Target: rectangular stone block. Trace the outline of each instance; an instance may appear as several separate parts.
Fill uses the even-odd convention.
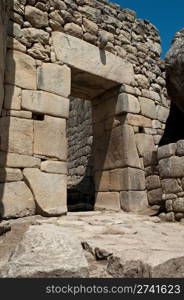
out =
[[[159,166],[160,176],[163,178],[172,178],[183,177],[184,171],[184,157],[183,157],[171,156],[173,157],[161,159],[159,162]]]
[[[67,157],[67,151],[66,130],[66,120],[49,116],[45,116],[45,119],[42,121],[34,121],[34,154],[43,155],[49,157],[57,158],[63,161],[66,161]]]
[[[5,85],[5,92],[4,105],[3,103],[4,108],[9,109],[20,110],[21,108],[21,88],[17,87],[13,85]]]
[[[38,90],[46,91],[57,95],[67,97],[70,95],[71,91],[71,73],[70,68],[65,65],[61,66],[53,63],[45,63],[40,67],[38,68],[37,73],[37,86]],[[63,44],[62,47],[63,49]]]
[[[150,135],[145,134],[141,133],[139,133],[135,135],[135,139],[138,150],[139,155],[143,158],[146,153],[147,152],[152,152],[154,150],[155,146],[153,141],[153,137]]]
[[[55,216],[65,214],[67,210],[67,202],[66,198],[67,194],[67,176],[59,174],[51,174],[43,172],[36,168],[32,169],[33,168],[25,168],[23,173],[30,186],[32,191],[33,191],[36,203],[39,209],[39,212],[48,216]]]
[[[95,209],[98,210],[106,210],[119,211],[121,210],[119,197],[119,193],[117,192],[98,192],[96,196],[95,205]]]
[[[115,191],[144,191],[146,187],[145,184],[145,174],[143,170],[132,168],[126,168],[122,169],[110,170],[110,190]]]
[[[156,117],[156,109],[155,102],[149,99],[141,97],[139,97],[140,104],[141,108],[141,113],[142,115],[151,119],[155,119]]]
[[[77,38],[70,35],[65,34],[61,32],[53,32],[52,35],[53,44],[56,55],[57,60],[61,61],[67,64],[76,69],[81,70],[119,83],[123,83],[130,84],[134,78],[134,74],[133,67],[130,63],[123,59],[107,51],[102,50],[97,47]]]
[[[33,141],[33,121],[31,120],[22,119],[13,117],[4,117],[0,119],[0,127],[1,147],[0,145],[1,150],[8,152],[18,153],[21,154],[32,155]]]
[[[5,182],[20,181],[24,178],[23,177],[22,173],[20,169],[10,168],[0,168],[0,182]]]
[[[67,175],[68,171],[67,170],[67,166],[66,162],[55,161],[47,160],[48,161],[43,161],[41,164],[41,171],[49,173],[62,174],[63,174]]]
[[[28,111],[18,110],[7,110],[6,113],[7,116],[15,117],[19,118],[28,119],[32,119],[32,113]]]
[[[0,167],[8,167],[17,168],[34,167],[39,167],[41,163],[41,159],[33,157],[33,156],[24,155],[12,153],[2,152],[0,152]]]
[[[182,192],[181,182],[180,184],[179,180],[175,179],[171,178],[173,179],[162,179],[161,182],[162,188],[165,194],[176,193]]]
[[[145,117],[140,115],[136,115],[134,114],[128,113],[126,117],[126,121],[129,125],[141,127],[146,127],[150,128],[152,127],[152,123],[151,119]]]
[[[26,217],[24,216],[34,215],[36,211],[35,204],[32,193],[25,183],[22,181],[18,182],[13,182],[0,184],[0,193],[1,197],[0,206],[0,216],[4,219]]]
[[[124,191],[120,192],[120,201],[122,210],[126,211],[127,212],[138,212],[143,210],[147,208],[148,207],[148,203],[146,191]]]
[[[123,93],[121,93],[118,97],[117,101],[116,110],[116,114],[131,113],[139,113],[140,111],[140,105],[138,99],[134,96],[129,94]]]
[[[95,166],[95,170],[107,170],[114,169],[122,167],[130,167],[141,168],[141,166],[135,142],[134,132],[132,127],[127,125],[122,125],[115,128],[108,134],[107,133],[99,139],[97,140],[94,139]],[[95,131],[94,134],[95,136]]]
[[[175,212],[184,212],[184,198],[179,198],[175,200],[174,200],[172,204],[173,210]]]
[[[7,54],[6,61],[5,82],[6,83],[13,85],[15,85],[22,88],[35,90],[36,88],[36,67],[35,60],[30,56],[26,54],[22,53],[18,51],[13,51],[9,50]]]
[[[165,123],[166,123],[167,119],[169,115],[169,108],[164,107],[159,105],[157,105],[156,111],[157,115],[157,119],[162,122]]]
[[[34,112],[55,116],[57,117],[68,118],[69,114],[69,99],[56,95],[46,92],[39,91],[35,91],[23,90],[22,95],[22,108]]]

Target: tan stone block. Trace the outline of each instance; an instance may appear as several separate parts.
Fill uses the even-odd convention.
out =
[[[183,157],[171,156],[173,157],[161,159],[159,162],[159,166],[160,176],[163,178],[172,178],[183,177],[184,173],[184,157]]]
[[[11,218],[15,218],[27,216],[36,214],[35,213],[35,204],[32,193],[25,183],[22,181],[18,182],[16,182],[6,183],[0,184],[0,193],[1,197],[0,206],[0,214],[2,218],[6,218],[7,219]]]
[[[24,90],[22,93],[22,108],[28,110],[49,115],[56,116],[64,118],[68,118],[69,114],[69,99],[56,95],[46,92],[38,91],[34,91]]]
[[[0,128],[1,146],[1,150],[15,153],[32,155],[33,139],[33,121],[31,120],[21,119],[13,117],[4,117],[0,119]]]
[[[66,161],[67,157],[67,151],[66,130],[66,120],[64,119],[56,118],[48,116],[45,116],[45,119],[42,121],[34,121],[34,154],[45,155],[43,156],[53,157],[57,158],[61,160]]]
[[[155,102],[152,100],[146,98],[140,97],[139,98],[141,109],[141,114],[146,117],[153,119],[156,119],[156,109]]]
[[[5,94],[4,105],[3,103],[4,108],[8,109],[12,109],[19,110],[21,109],[21,90],[20,88],[13,85],[5,85]]]
[[[160,177],[156,175],[154,175],[146,177],[146,186],[148,190],[151,190],[156,189],[161,187]]]
[[[40,67],[38,68],[37,75],[37,82],[38,90],[41,90],[56,94],[62,96],[67,97],[70,95],[71,91],[71,73],[70,68],[66,66],[67,65],[62,66],[52,63],[45,63]]]
[[[128,125],[122,125],[112,129],[111,133],[103,136],[97,140],[94,139],[95,166],[95,170],[106,169],[104,170],[114,169],[122,167],[130,167],[141,168],[140,161],[139,159],[135,142],[134,132],[132,127]]]
[[[159,204],[158,205],[162,203],[162,195],[163,193],[162,188],[157,188],[159,189],[155,189],[148,192],[148,201],[150,205],[155,205]]]
[[[53,45],[55,50],[57,60],[61,61],[79,70],[82,70],[91,74],[97,75],[104,78],[120,83],[130,84],[134,77],[134,73],[132,65],[126,61],[119,57],[114,55],[107,51],[101,50],[97,47],[75,37],[65,34],[61,32],[52,32]]]
[[[98,210],[108,210],[119,211],[121,210],[119,197],[119,193],[117,192],[98,192],[96,196],[95,205],[95,209]]]
[[[168,108],[158,105],[156,109],[157,115],[157,119],[162,122],[166,123],[167,119],[169,115],[169,108]]]
[[[7,182],[16,181],[20,181],[24,178],[23,177],[22,173],[20,169],[10,168],[0,168],[0,182]]]
[[[39,167],[41,163],[41,160],[32,156],[18,154],[14,153],[0,152],[0,167],[5,167],[20,168],[24,168],[28,167],[31,168],[35,167]]]
[[[147,208],[148,207],[148,203],[146,191],[124,191],[120,192],[120,199],[121,207],[124,211],[131,212],[138,212],[143,210]]]
[[[163,190],[165,194],[176,193],[176,194],[180,192],[182,192],[182,188],[177,179],[169,178],[171,179],[162,179],[161,181],[161,185]]]
[[[65,23],[64,30],[65,32],[70,35],[80,38],[82,38],[83,34],[83,32],[82,28],[78,25],[74,23],[67,23],[66,25]]]
[[[121,93],[118,97],[116,108],[116,114],[129,113],[139,113],[140,111],[140,105],[138,99],[134,96],[129,94],[123,93]]]
[[[23,173],[31,188],[34,194],[35,200],[38,208],[38,212],[42,213],[42,214],[50,216],[55,215],[61,215],[67,211],[67,202],[66,198],[67,192],[67,176],[58,174],[45,173],[36,168],[32,169],[33,168],[25,168]]]
[[[109,175],[110,175],[109,171],[98,171],[100,172],[95,172],[95,190],[99,192],[105,192],[109,191],[110,185],[110,179]]]
[[[35,60],[31,57],[30,56],[20,52],[16,51],[8,51],[6,61],[6,63],[5,82],[8,83],[12,85],[16,85],[22,88],[35,90],[36,88],[36,69]]]
[[[122,169],[110,170],[110,190],[115,191],[144,191],[146,187],[145,186],[145,174],[143,170],[132,168],[126,168]]]
[[[67,170],[67,166],[66,162],[55,161],[47,160],[48,161],[43,161],[41,164],[41,171],[49,173],[63,174],[67,175],[68,171]]]
[[[139,115],[132,114],[128,113],[126,117],[126,121],[129,125],[141,127],[146,127],[150,128],[152,127],[152,123],[151,119],[149,119],[143,116]]]
[[[144,157],[144,156],[148,151],[152,152],[154,150],[155,146],[154,144],[152,135],[149,135],[140,133],[139,135],[139,133],[135,135],[135,139],[139,155],[143,157]]]
[[[83,23],[84,27],[86,30],[86,31],[91,33],[95,35],[98,33],[98,25],[92,21],[87,19],[88,18],[83,18]]]

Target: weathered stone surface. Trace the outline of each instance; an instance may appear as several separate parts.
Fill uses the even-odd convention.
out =
[[[157,150],[153,151],[148,151],[144,153],[143,161],[144,163],[144,167],[151,166],[156,166],[158,163],[157,154]]]
[[[158,160],[160,160],[160,159],[169,157],[174,156],[176,152],[176,148],[177,148],[175,143],[173,143],[159,147],[158,148]]]
[[[126,168],[122,169],[118,169],[112,170],[110,172],[110,190],[115,191],[144,191],[146,187],[145,186],[145,174],[143,170],[132,168]]]
[[[25,16],[26,20],[30,22],[33,27],[39,28],[43,28],[47,26],[48,26],[48,15],[47,13],[42,11],[43,10],[38,9],[35,7],[27,5],[25,8]]]
[[[92,34],[96,35],[98,31],[98,25],[92,21],[86,18],[83,18],[83,24],[85,29]]]
[[[60,32],[53,32],[52,34],[53,44],[56,54],[57,59],[73,67],[102,77],[120,83],[124,83],[129,84],[133,79],[134,74],[133,69],[131,64],[120,58],[106,51],[102,50],[90,44],[75,37],[70,36]]]
[[[177,147],[176,154],[179,156],[184,156],[184,140],[181,140],[177,142],[176,147]]]
[[[28,167],[31,168],[35,167],[39,167],[41,163],[41,160],[38,158],[31,156],[27,155],[23,155],[15,153],[0,152],[0,167],[6,167],[4,166],[15,168],[24,168]]]
[[[162,200],[162,195],[163,193],[162,188],[157,188],[159,189],[152,190],[148,192],[148,201],[150,205],[154,205],[161,204]]]
[[[82,28],[78,25],[74,23],[68,23],[64,26],[64,30],[67,34],[80,38],[82,38],[83,34],[83,32]]]
[[[163,193],[177,193],[182,191],[182,189],[181,185],[179,185],[178,181],[175,179],[162,179],[161,183],[163,191],[165,192]]]
[[[95,190],[99,192],[108,192],[110,189],[110,175],[109,171],[97,171],[99,172],[95,172]]]
[[[156,117],[156,109],[155,102],[149,99],[141,97],[139,97],[140,104],[141,108],[141,114],[146,117],[153,119],[157,118]]]
[[[116,108],[116,114],[129,113],[139,113],[140,111],[140,105],[138,99],[134,96],[129,94],[123,93],[121,93],[118,97]]]
[[[20,169],[10,168],[0,168],[0,182],[9,182],[13,181],[13,182],[17,181],[21,181],[23,178],[23,177],[22,173]]]
[[[144,154],[149,151],[153,151],[155,147],[153,140],[153,137],[150,135],[145,134],[141,133],[139,133],[135,135],[135,139],[139,155],[143,157],[144,157]]]
[[[35,60],[28,55],[25,54],[17,51],[8,51],[6,61],[6,66],[5,78],[5,82],[10,84],[12,85],[16,85],[22,88],[35,90],[36,88],[36,69]]]
[[[19,182],[15,182],[7,183],[0,184],[0,193],[1,197],[0,204],[0,213],[1,217],[8,219],[9,218],[16,218],[35,214],[35,205],[32,193],[23,181]]]
[[[120,201],[121,207],[124,211],[129,212],[138,212],[143,210],[147,208],[148,207],[148,203],[146,191],[124,191],[120,192]]]
[[[32,155],[33,139],[33,121],[31,120],[21,119],[13,117],[2,117],[0,121],[0,126],[1,146],[1,150],[11,152],[15,152],[15,153]]]
[[[151,128],[152,126],[152,124],[151,119],[149,119],[143,116],[139,115],[132,114],[128,113],[126,117],[127,123],[130,125],[135,126],[146,127]]]
[[[52,63],[47,63],[38,68],[37,77],[37,81],[38,89],[41,90],[56,94],[62,96],[67,97],[70,95],[71,89],[71,75],[69,67],[65,66],[66,65],[62,66]]]
[[[184,212],[184,199],[183,198],[179,198],[175,200],[174,200],[172,205],[173,207],[173,211],[176,212]]]
[[[110,210],[117,211],[121,210],[120,203],[120,198],[119,200],[120,194],[117,192],[98,192],[96,196],[95,203],[95,209],[98,210]]]
[[[89,276],[88,265],[81,246],[80,242],[76,240],[70,229],[66,231],[60,227],[53,224],[42,224],[44,225],[30,226],[23,236],[21,240],[18,244],[14,253],[5,267],[6,271],[3,277],[20,278],[57,278],[80,277],[85,278]]]
[[[45,32],[44,30],[33,28],[26,28],[22,29],[24,39],[23,42],[27,44],[29,47],[32,43],[36,43],[36,42],[47,45],[49,41],[49,33]]]
[[[66,183],[67,179],[66,175],[54,174],[41,172],[38,168],[27,168],[23,170],[23,173],[30,186],[32,191],[33,191],[38,211],[42,214],[48,215],[60,215],[65,214],[67,210],[66,199],[66,188],[67,190]]]
[[[46,92],[36,91],[23,90],[22,95],[22,108],[28,110],[44,114],[61,117],[64,118],[68,118],[69,114],[69,99]]]
[[[156,175],[154,175],[146,177],[146,186],[148,190],[151,190],[156,189],[161,187],[160,177]]]
[[[63,174],[67,175],[67,166],[66,162],[55,161],[47,160],[48,161],[43,161],[41,164],[41,171],[49,173]]]
[[[42,121],[34,121],[34,145],[33,150],[34,154],[44,155],[49,157],[53,157],[66,161],[67,157],[67,153],[66,132],[66,121],[67,120],[58,118],[47,116],[44,117],[46,118]]]
[[[161,106],[158,105],[156,109],[157,115],[157,119],[162,122],[165,123],[166,123],[167,119],[169,115],[169,109],[165,107]]]
[[[184,157],[180,157],[172,156],[173,157],[163,159],[159,161],[159,165],[160,175],[162,178],[171,178],[175,177],[175,178],[179,177],[183,177],[184,171]]]
[[[7,109],[11,109],[20,110],[21,108],[21,89],[18,87],[11,85],[5,85],[5,96],[4,103],[3,107]]]
[[[6,112],[6,116],[9,116],[19,118],[28,119],[32,119],[32,112],[28,111],[20,110],[7,110]]]
[[[109,169],[113,169],[121,167],[134,167],[141,168],[141,166],[136,147],[134,133],[132,126],[124,125],[123,126],[119,126],[115,128],[111,131],[111,135],[109,137],[107,134],[102,137],[98,140],[94,140],[94,150],[96,154],[95,157],[95,166],[96,170],[103,169],[107,170]]]

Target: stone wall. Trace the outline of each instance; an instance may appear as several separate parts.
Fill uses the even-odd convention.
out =
[[[69,116],[69,95],[78,96],[78,91],[85,90],[83,98],[92,101],[94,143],[93,147],[96,191],[97,195],[96,200],[97,206],[136,211],[143,209],[147,201],[144,158],[147,152],[152,152],[156,149],[163,134],[169,109],[165,85],[165,67],[160,58],[160,37],[155,27],[146,21],[137,19],[134,12],[103,0],[64,0],[17,0],[12,2],[8,27],[7,60],[5,82],[5,96],[0,124],[1,146],[1,215],[6,218],[32,214],[39,212],[50,215],[59,214],[66,211],[67,144],[66,139],[66,121]],[[69,148],[69,174],[76,179],[83,180],[90,151],[89,147],[85,157],[83,145],[77,152],[73,124],[77,124],[81,120],[80,144],[92,143],[91,133],[87,138],[85,122],[90,128],[90,116],[87,112],[89,107],[84,107],[85,120],[74,118],[83,108],[83,103],[76,100],[70,110],[70,121],[71,127],[68,132]],[[12,192],[18,190],[16,202],[24,205],[12,208]],[[121,178],[118,188],[113,178]],[[102,158],[98,166],[98,157]],[[114,88],[116,92],[110,95]],[[114,199],[114,204],[108,199]],[[101,137],[105,136],[105,142]],[[106,187],[102,187],[105,181]]]

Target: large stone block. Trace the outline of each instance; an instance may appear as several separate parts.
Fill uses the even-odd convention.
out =
[[[110,175],[109,171],[97,171],[99,172],[95,172],[95,190],[99,192],[105,192],[109,191],[110,187]]]
[[[140,105],[138,99],[134,96],[130,94],[122,93],[118,96],[118,98],[116,108],[116,114],[131,113],[139,113],[140,111]]]
[[[103,169],[107,170],[112,169],[123,167],[130,167],[141,168],[141,166],[135,142],[135,138],[133,128],[127,125],[123,125],[115,128],[110,132],[110,135],[106,134],[99,139],[94,141],[95,165],[95,170]]]
[[[56,116],[64,118],[68,118],[69,114],[69,99],[56,95],[46,92],[38,91],[34,91],[24,90],[22,93],[22,108],[34,112],[36,112],[49,115]]]
[[[177,179],[169,178],[171,179],[165,179],[161,180],[161,182],[162,188],[165,194],[176,193],[182,192],[182,188],[180,184],[179,184]]]
[[[36,67],[35,60],[31,57],[30,56],[20,52],[16,51],[8,51],[6,61],[6,63],[5,82],[8,83],[12,85],[16,85],[22,88],[35,90],[36,88]]]
[[[177,198],[179,199],[174,200],[172,204],[173,210],[175,212],[184,212],[184,199],[182,198]]]
[[[32,155],[33,141],[33,121],[31,120],[22,119],[13,117],[4,117],[0,119],[0,130],[1,144],[0,148],[4,151],[17,153],[22,154]]]
[[[163,178],[171,178],[184,177],[184,157],[181,157],[173,156],[169,158],[161,159],[159,162],[159,166],[160,176]]]
[[[145,184],[145,174],[143,170],[132,168],[126,168],[122,169],[110,170],[110,190],[115,191],[144,191],[146,187]]]
[[[62,66],[52,63],[45,63],[40,67],[38,68],[37,75],[37,86],[39,90],[41,90],[56,94],[62,96],[67,97],[70,95],[71,91],[71,75],[70,68],[66,66]]]
[[[66,198],[67,186],[67,176],[65,175],[46,173],[42,172],[38,169],[34,168],[25,168],[23,172],[24,175],[29,184],[34,195],[38,211],[42,214],[50,216],[55,215],[61,215],[67,212],[67,202]]]
[[[143,210],[147,208],[148,207],[148,203],[146,191],[124,191],[120,192],[120,201],[121,207],[124,211],[131,212],[138,212]]]
[[[128,124],[134,126],[151,128],[152,127],[152,123],[151,119],[147,118],[143,116],[134,114],[128,113],[126,117],[126,120]]]
[[[141,97],[139,97],[140,104],[141,108],[141,114],[146,117],[153,119],[157,118],[156,117],[156,109],[155,102],[149,99]]]
[[[57,60],[61,61],[69,65],[74,68],[114,81],[118,83],[123,83],[130,84],[134,77],[134,73],[132,65],[128,62],[119,57],[114,55],[111,53],[104,50],[99,49],[99,48],[73,36],[67,35],[61,32],[52,32],[53,45],[55,50]]]
[[[0,152],[0,167],[5,167],[20,168],[24,168],[28,167],[31,168],[35,167],[39,167],[41,163],[41,159],[31,156],[27,155],[23,155],[14,153]]]
[[[161,106],[158,105],[156,109],[157,117],[158,120],[164,123],[166,123],[167,119],[169,115],[169,109],[165,107]]]
[[[66,161],[67,157],[67,151],[66,130],[66,121],[67,120],[58,118],[47,116],[44,117],[46,118],[42,121],[34,121],[34,146],[33,150],[34,154],[44,155],[50,157],[57,158],[61,160]]]
[[[146,178],[146,186],[148,190],[151,190],[156,189],[161,187],[160,177],[156,175],[152,175],[147,177]]]
[[[110,210],[117,211],[121,210],[119,197],[119,193],[117,192],[98,192],[96,196],[95,203],[95,209],[98,210]]]
[[[0,213],[1,217],[8,219],[9,218],[15,218],[22,217],[35,214],[35,204],[32,193],[23,181],[19,182],[15,182],[7,183],[0,184]]]
[[[43,161],[41,164],[41,170],[44,172],[50,173],[63,174],[67,175],[68,171],[67,170],[67,166],[66,162],[55,161],[47,160],[48,161]]]
[[[142,133],[139,133],[135,135],[136,144],[138,149],[138,152],[141,157],[145,157],[144,156],[148,151],[153,152],[153,151],[155,147],[153,140],[153,137],[151,135],[147,135]]]
[[[44,12],[44,11],[37,8],[33,6],[27,5],[25,7],[25,19],[29,22],[31,23],[32,27],[40,28],[44,28],[44,27],[48,26],[48,16],[47,12]]]
[[[6,265],[4,269],[4,277],[17,278],[86,278],[89,276],[88,265],[80,241],[75,236],[72,230],[70,230],[51,224],[38,225],[30,226],[23,236],[21,240],[18,244],[15,251]]]

